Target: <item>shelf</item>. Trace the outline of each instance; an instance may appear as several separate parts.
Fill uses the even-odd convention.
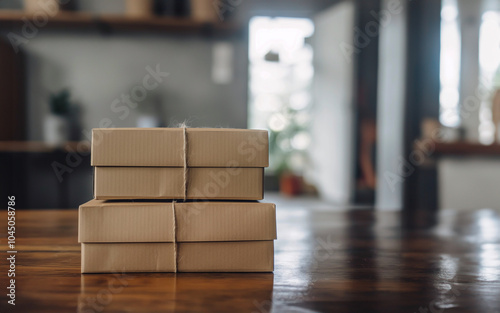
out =
[[[227,36],[237,34],[243,28],[231,22],[224,22],[216,23],[198,21],[186,18],[160,17],[139,17],[135,18],[122,15],[97,15],[81,12],[61,12],[56,15],[49,18],[47,24],[39,28],[64,31],[96,29],[107,32],[117,31],[138,32],[144,31],[161,33]],[[14,30],[24,25],[26,19],[35,24],[33,14],[18,10],[0,10],[0,29],[4,29]]]
[[[26,153],[51,153],[56,151],[71,152],[80,151],[80,149],[85,149],[89,147],[89,142],[84,142],[80,144],[82,142],[74,141],[67,142],[60,146],[52,146],[40,141],[0,141],[0,153],[17,153],[21,152]]]
[[[432,153],[431,153],[430,157],[437,156],[500,156],[500,144],[485,145],[478,143],[473,143],[461,141],[461,142],[446,143],[440,142],[432,142],[434,147],[430,148]],[[429,142],[425,140],[425,144],[422,140],[418,140],[415,145],[415,149],[420,151],[427,152],[425,149],[429,150]]]

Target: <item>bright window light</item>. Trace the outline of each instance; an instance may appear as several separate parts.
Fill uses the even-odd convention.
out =
[[[308,131],[309,123],[309,110],[312,103],[311,86],[314,74],[312,48],[306,39],[314,34],[314,25],[311,20],[306,18],[255,17],[250,20],[249,33],[249,124],[251,128],[269,129],[270,134],[270,172],[286,170],[301,174],[310,140]]]
[[[461,35],[459,25],[457,0],[443,0],[443,4],[441,14],[441,54],[440,58],[441,62],[440,71],[441,90],[440,95],[440,122],[445,126],[452,127],[456,127],[460,125],[459,102],[459,92],[460,74],[461,68],[460,64],[461,60]]]
[[[500,12],[488,11],[483,14],[480,28],[479,49],[480,77],[480,88],[488,96],[482,97],[480,112],[479,141],[485,144],[490,144],[494,142],[495,126],[492,120],[491,107],[491,92],[500,88]]]

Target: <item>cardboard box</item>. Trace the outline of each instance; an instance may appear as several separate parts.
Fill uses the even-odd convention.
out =
[[[274,268],[274,252],[273,241],[245,241],[243,242],[206,242],[178,243],[175,251],[173,243],[82,243],[82,273],[139,272],[173,272],[175,268],[175,253],[177,253],[177,272],[272,272]]]
[[[175,238],[177,242],[238,241],[272,240],[276,239],[276,220],[275,205],[270,203],[246,202],[197,202],[181,202],[175,203]],[[136,202],[131,201],[123,202],[92,200],[80,206],[79,211],[79,243],[127,242],[174,242],[173,225],[174,221],[172,202],[150,202],[146,201]]]
[[[92,200],[79,207],[79,240],[82,244],[82,273],[129,272],[172,272],[177,267],[178,272],[268,272],[273,271],[274,258],[273,241],[276,237],[276,216],[274,204],[253,202],[182,202],[178,203],[153,201],[108,201]]]
[[[268,166],[268,132],[263,130],[191,128],[108,128],[106,129],[93,129],[91,165],[95,167],[94,188],[94,198],[102,200],[113,199],[198,199],[227,200],[263,200],[263,168]]]
[[[95,167],[94,178],[94,198],[102,200],[113,199],[184,199],[184,188],[187,188],[186,199],[237,200],[262,200],[264,193],[264,173],[263,168],[189,168],[187,172],[187,186],[184,181],[184,169],[177,167]]]
[[[186,141],[184,135],[184,128],[97,128],[92,131],[92,143],[91,166],[124,166],[157,167],[184,167],[184,154],[187,153],[187,167],[267,167],[269,161],[268,132],[264,130],[201,128],[186,128]]]

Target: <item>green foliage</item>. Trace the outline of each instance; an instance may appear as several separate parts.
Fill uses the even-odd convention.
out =
[[[50,108],[51,113],[55,115],[63,116],[68,114],[70,110],[71,106],[70,97],[70,93],[68,89],[63,89],[63,90],[57,93],[52,94],[51,93],[49,102]]]
[[[287,108],[281,112],[287,120],[287,125],[282,131],[276,131],[270,130],[269,144],[270,146],[270,155],[271,161],[274,165],[274,172],[278,177],[285,173],[294,173],[300,175],[303,169],[294,168],[291,163],[290,160],[293,154],[301,154],[306,159],[308,159],[308,155],[307,151],[294,150],[292,147],[284,148],[279,144],[284,141],[289,141],[298,133],[302,131],[308,131],[309,125],[300,125],[295,122],[295,117],[298,111],[288,108]]]
[[[270,149],[270,156],[273,163],[276,164],[274,170],[278,177],[284,173],[290,171],[289,166],[287,161],[287,157],[289,153],[288,151],[283,151],[278,145],[278,136],[283,132],[278,132],[271,130],[270,131],[269,143]]]

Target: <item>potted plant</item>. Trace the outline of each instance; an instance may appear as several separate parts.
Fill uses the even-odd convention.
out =
[[[69,132],[68,116],[71,108],[70,93],[67,89],[65,89],[57,93],[51,95],[49,101],[50,113],[45,117],[44,124],[44,141],[48,144],[54,146],[59,146],[68,140]]]
[[[270,153],[274,164],[276,164],[275,173],[279,180],[279,186],[281,194],[288,196],[296,196],[302,194],[304,191],[304,181],[302,175],[299,174],[302,169],[300,165],[298,169],[292,160],[299,155],[303,156],[304,152],[300,151],[294,151],[291,147],[287,149],[279,146],[281,145],[277,143],[284,140],[288,141],[296,133],[299,128],[295,127],[293,125],[282,131],[278,132],[270,130]]]

